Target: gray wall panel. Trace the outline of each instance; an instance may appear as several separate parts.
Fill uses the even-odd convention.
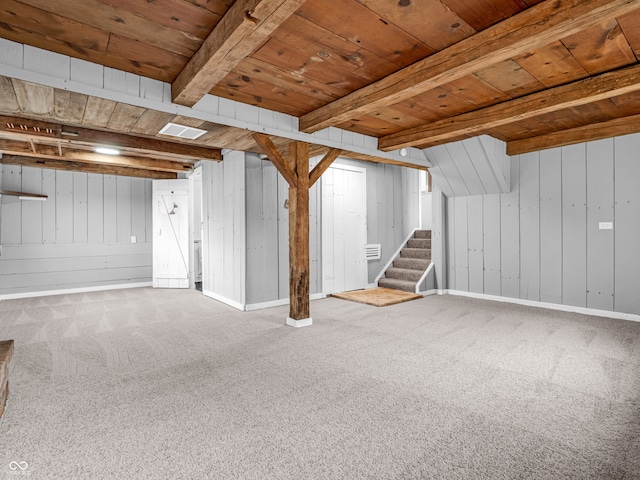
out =
[[[103,178],[103,189],[104,195],[103,204],[104,226],[104,241],[107,243],[117,243],[117,227],[118,223],[117,214],[117,191],[116,176],[110,175],[105,175]]]
[[[562,147],[562,178],[563,200],[563,304],[586,307],[586,276],[587,272],[586,263],[587,258],[586,251],[586,169],[585,156],[586,148],[585,144]]]
[[[557,304],[562,304],[562,253],[563,249],[562,234],[562,173],[561,148],[540,151],[540,170],[541,174],[540,189],[540,301]]]
[[[42,232],[43,226],[42,218],[43,202],[37,201],[27,201],[22,203],[22,244],[43,244],[43,236]],[[21,191],[29,193],[42,193],[42,170],[37,168],[22,167],[22,182]]]
[[[614,230],[599,230],[599,222],[614,222],[614,139],[607,139],[588,143],[586,153],[587,177],[587,307],[603,310],[613,310],[614,290]]]
[[[500,195],[496,194],[483,196],[483,236],[484,268],[484,294],[501,296],[501,240],[500,236],[501,228],[501,212]]]
[[[0,244],[5,245],[19,245],[22,241],[22,201],[16,197],[4,195],[0,197],[2,213],[0,220]],[[22,182],[21,175],[21,166],[2,165],[3,175],[3,188],[12,191],[21,191],[21,186]]]
[[[56,243],[73,243],[73,186],[73,172],[57,170],[56,173]]]
[[[42,169],[42,193],[48,196],[47,200],[42,204],[43,216],[43,243],[48,244],[56,244],[56,171],[55,170]]]
[[[21,175],[3,175],[2,188],[8,188],[7,183],[21,178],[21,184],[11,184],[11,189],[49,195],[45,202],[22,201],[28,206],[22,208],[17,223],[23,225],[22,242],[12,245],[3,244],[3,254],[0,259],[0,295],[116,285],[151,281],[151,243],[141,239],[141,243],[135,244],[106,241],[102,233],[105,229],[103,212],[109,202],[113,207],[113,237],[115,240],[115,227],[118,221],[115,203],[119,202],[126,218],[131,218],[131,211],[148,208],[144,198],[133,201],[130,197],[128,206],[124,199],[116,197],[114,176],[112,196],[105,201],[102,175],[40,169],[24,167]],[[4,221],[0,227],[0,239],[6,227],[11,233],[16,229],[12,226],[5,226]],[[135,179],[145,190],[145,184],[151,185],[151,180]]]
[[[131,210],[130,206],[131,202],[131,178],[118,176],[116,182],[117,194],[117,199],[116,203],[117,207],[117,241],[120,243],[126,243],[130,242],[131,232]]]
[[[145,242],[147,226],[146,224],[147,216],[146,218],[147,207],[145,186],[147,182],[141,178],[131,178],[131,236],[135,236],[135,242]]]
[[[520,233],[519,229],[520,221],[519,190],[519,172],[520,158],[516,156],[512,158],[511,165],[511,192],[506,194],[501,194],[501,250],[500,254],[502,267],[501,272],[501,288],[502,296],[508,297],[519,298],[520,292]]]
[[[468,234],[468,212],[467,203],[468,197],[454,197],[454,208],[456,213],[454,226],[455,232],[454,240],[455,258],[455,290],[468,291],[469,285],[469,261]]]
[[[468,231],[467,235],[468,239],[469,271],[468,270],[469,280],[469,291],[477,293],[484,293],[484,248],[483,241],[484,237],[483,232],[483,209],[483,196],[472,196],[467,198],[468,202]]]
[[[615,217],[614,221],[615,243],[615,300],[614,305],[615,311],[640,314],[640,295],[638,294],[640,282],[640,257],[638,250],[640,236],[640,134],[615,138]]]
[[[73,239],[74,243],[87,243],[88,239],[88,182],[87,173],[75,172],[73,174]]]
[[[637,253],[640,226],[640,133],[621,137],[548,150],[512,158],[511,168],[513,189],[509,194],[483,196],[484,293],[536,301],[535,288],[539,282],[539,300],[543,302],[640,315],[640,297],[637,286],[640,282],[640,257]],[[458,216],[461,203],[448,197],[445,228],[449,236],[447,256],[443,264],[455,264],[457,273],[461,271],[460,248],[452,250],[452,246],[460,243],[454,236],[464,229]],[[474,215],[470,207],[467,213],[463,208],[460,216],[466,216],[470,251],[479,241],[474,238],[477,227],[473,225]],[[502,280],[501,293],[490,279],[497,268]],[[613,222],[614,230],[599,229],[599,222]],[[491,205],[499,199],[500,219],[489,213],[498,207]],[[477,261],[469,255],[469,269]],[[449,289],[464,282],[449,282]],[[493,250],[498,243],[501,249],[498,254]],[[499,231],[499,240],[490,236]],[[469,197],[468,202],[475,201],[475,197]],[[477,290],[470,282],[471,291]]]
[[[88,188],[88,242],[93,243],[102,243],[104,240],[104,206],[103,175],[95,174],[88,174],[88,180],[87,178]],[[144,208],[151,210],[149,205],[144,204]],[[145,183],[151,185],[151,181]],[[145,242],[145,239],[140,240]]]
[[[539,154],[535,152],[520,156],[520,236],[521,240],[520,253],[520,298],[531,300],[540,300],[540,241],[539,237],[540,221],[540,187]]]

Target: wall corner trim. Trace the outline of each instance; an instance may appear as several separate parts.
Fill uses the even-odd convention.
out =
[[[203,290],[203,294],[208,297],[220,302],[237,309],[241,311],[246,311],[246,305],[236,301],[227,298],[219,294],[209,291]]]

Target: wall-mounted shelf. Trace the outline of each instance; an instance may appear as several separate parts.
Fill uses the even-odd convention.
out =
[[[17,197],[21,200],[29,200],[44,201],[49,197],[46,195],[36,194],[30,193],[20,192],[5,190],[0,190],[0,196],[4,195]]]

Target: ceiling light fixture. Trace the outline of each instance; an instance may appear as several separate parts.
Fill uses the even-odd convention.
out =
[[[109,155],[120,155],[120,151],[116,149],[112,148],[100,147],[98,147],[93,150],[97,153]]]

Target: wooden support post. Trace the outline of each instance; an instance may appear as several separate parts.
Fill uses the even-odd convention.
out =
[[[289,146],[289,164],[297,174],[297,186],[290,186],[289,193],[289,227],[290,269],[290,313],[286,324],[298,327],[311,325],[309,292],[310,284],[309,235],[309,149],[308,144],[301,142],[291,142]]]

